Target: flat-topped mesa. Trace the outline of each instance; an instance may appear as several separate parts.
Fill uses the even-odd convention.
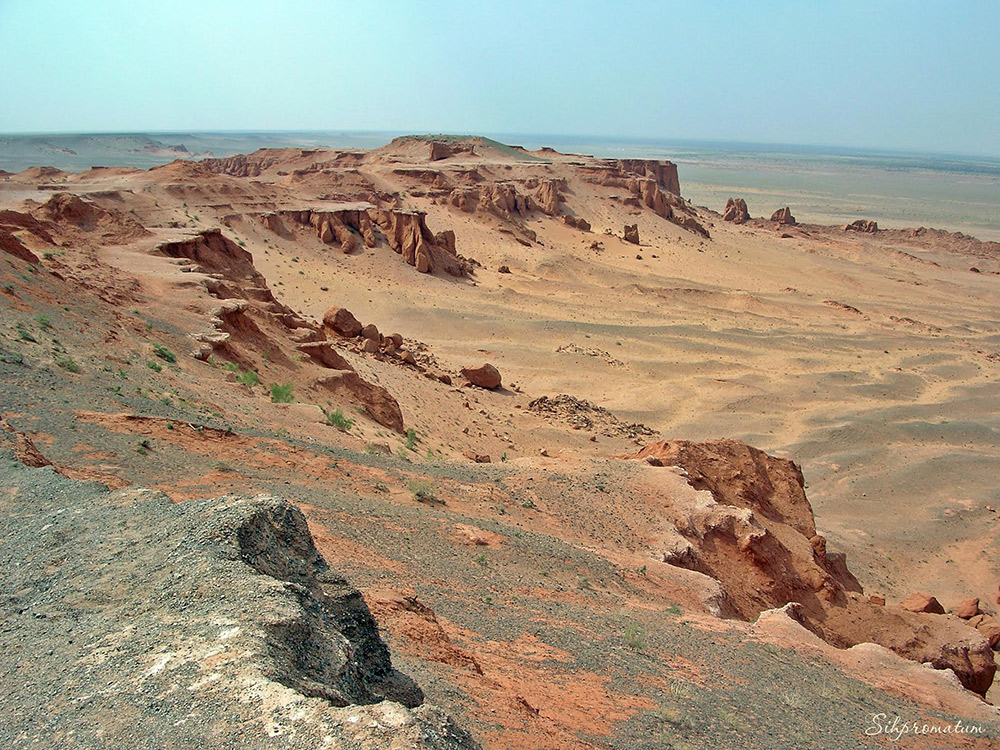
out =
[[[378,245],[377,230],[384,236],[389,247],[403,257],[404,261],[422,273],[441,271],[456,278],[470,276],[472,263],[456,253],[454,231],[446,230],[435,234],[426,226],[426,213],[422,211],[377,208],[369,205],[336,209],[284,210],[262,216],[261,221],[266,227],[279,234],[286,233],[285,221],[312,227],[323,244],[338,244],[346,254],[357,249],[359,236],[367,247],[374,248]]]

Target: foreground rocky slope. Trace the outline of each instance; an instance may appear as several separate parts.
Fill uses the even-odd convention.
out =
[[[50,747],[316,747],[326,745],[363,748],[408,747],[454,749],[477,746],[441,711],[423,704],[423,692],[408,678],[393,670],[376,625],[358,591],[330,570],[313,545],[304,517],[296,508],[272,497],[231,497],[175,505],[162,494],[134,488],[110,494],[98,485],[79,485],[47,469],[22,469],[6,453],[0,454],[0,482],[4,487],[0,557],[4,627],[0,628],[5,718],[0,734],[8,745],[38,744]]]

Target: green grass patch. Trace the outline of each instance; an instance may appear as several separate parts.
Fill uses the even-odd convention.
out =
[[[271,383],[269,387],[270,391],[270,398],[273,403],[292,403],[294,400],[294,392],[292,384],[285,384]]]
[[[349,431],[353,426],[355,420],[346,416],[340,408],[334,411],[324,411],[328,423],[344,431]]]

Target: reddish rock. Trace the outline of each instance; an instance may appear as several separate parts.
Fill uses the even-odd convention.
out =
[[[781,225],[794,225],[797,223],[788,206],[774,212],[771,216],[770,220]]]
[[[745,223],[750,218],[747,205],[744,199],[730,197],[726,204],[723,215],[723,220],[737,224]]]
[[[474,385],[486,389],[493,390],[501,387],[501,375],[496,367],[489,363],[485,363],[477,367],[467,367],[461,369],[461,374],[469,380]]]
[[[638,245],[640,242],[637,223],[632,225],[625,225],[623,237],[625,241]]]
[[[960,618],[967,620],[981,614],[979,606],[980,601],[979,598],[970,598],[962,601],[959,605],[955,607],[953,614]]]
[[[377,343],[381,341],[381,336],[377,327],[373,324],[367,324],[362,329],[360,335],[364,338],[373,340]]]
[[[501,265],[498,269],[498,273],[503,274],[510,274],[511,272],[510,268],[506,265]]]
[[[1000,624],[994,618],[987,616],[983,616],[976,626],[976,628],[986,639],[991,648],[996,648],[1000,642]]]
[[[407,350],[401,349],[398,353],[399,358],[404,362],[411,365],[415,365],[417,364],[416,360],[414,356],[411,352]]]
[[[924,593],[916,592],[902,601],[899,606],[903,609],[911,612],[920,613],[945,614],[945,610],[936,598]]]
[[[844,231],[855,231],[857,232],[873,234],[879,232],[877,222],[870,220],[857,220],[844,226]]]
[[[584,231],[590,231],[591,225],[589,222],[582,218],[568,215],[563,215],[563,222],[568,226]]]
[[[491,463],[491,458],[489,455],[479,454],[472,451],[466,451],[462,453],[464,457],[476,463]]]
[[[13,234],[0,229],[0,250],[9,254],[36,265],[40,263],[39,258],[30,250]]]
[[[296,349],[307,355],[318,364],[326,368],[344,371],[354,369],[350,363],[327,341],[321,341],[319,342],[308,342],[297,345]]]
[[[379,352],[379,345],[376,341],[372,339],[366,338],[362,346],[362,352],[369,353],[373,354]]]
[[[323,319],[323,326],[341,336],[347,338],[352,338],[361,334],[363,327],[353,314],[345,308],[337,307],[331,307],[325,313]]]
[[[374,421],[399,433],[404,431],[403,417],[397,401],[385,388],[366,381],[354,372],[339,372],[316,381],[316,386],[346,398],[363,407],[365,411]]]

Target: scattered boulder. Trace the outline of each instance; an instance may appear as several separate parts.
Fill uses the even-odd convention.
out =
[[[365,338],[362,347],[362,352],[373,354],[379,352],[379,344],[374,340],[369,338]]]
[[[324,327],[334,332],[338,335],[347,338],[353,338],[358,336],[362,333],[363,327],[351,312],[344,308],[338,307],[331,307],[324,313],[323,322]]]
[[[398,352],[398,355],[401,360],[407,364],[415,366],[417,362],[413,353],[409,351],[401,348]]]
[[[377,327],[373,324],[367,324],[362,329],[360,334],[362,338],[374,340],[377,343],[381,341],[381,336]]]
[[[511,272],[510,268],[506,265],[501,265],[498,269],[498,273],[503,274],[510,274]]]
[[[879,232],[877,222],[872,220],[857,220],[844,226],[844,231],[852,231],[873,234]]]
[[[629,225],[625,224],[624,230],[623,239],[628,242],[638,245],[640,242],[638,228],[638,224]]]
[[[491,463],[491,458],[489,455],[479,454],[473,451],[466,451],[462,453],[464,457],[475,463]]]
[[[489,363],[485,363],[477,367],[466,367],[461,369],[461,374],[465,377],[474,385],[478,387],[491,390],[495,390],[501,386],[501,375],[496,367]]]
[[[961,602],[954,610],[953,614],[962,619],[968,620],[978,615],[982,614],[979,607],[980,602],[979,598],[969,598]]]
[[[912,612],[921,613],[944,614],[945,610],[935,597],[921,592],[916,592],[902,601],[899,606],[903,609]]]
[[[781,225],[796,225],[797,223],[788,206],[777,210],[771,215],[770,221],[775,222]]]
[[[741,224],[750,219],[747,205],[744,199],[730,197],[726,204],[723,215],[723,220],[737,224]]]
[[[563,215],[563,222],[568,226],[584,231],[590,231],[591,227],[590,223],[581,217],[577,217],[569,215]]]

